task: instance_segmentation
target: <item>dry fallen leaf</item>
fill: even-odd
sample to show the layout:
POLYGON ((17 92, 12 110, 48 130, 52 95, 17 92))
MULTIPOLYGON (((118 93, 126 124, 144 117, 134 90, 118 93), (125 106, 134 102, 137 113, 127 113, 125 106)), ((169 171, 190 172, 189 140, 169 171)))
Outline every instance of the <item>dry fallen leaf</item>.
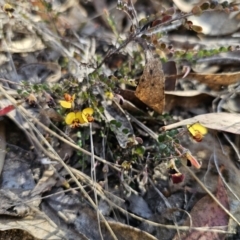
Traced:
MULTIPOLYGON (((190 214, 192 219, 192 227, 222 227, 222 230, 227 230, 227 228, 229 217, 215 201, 208 195, 199 200, 193 208, 190 214)), ((181 234, 181 240, 204 239, 225 239, 225 235, 218 233, 206 231, 198 231, 194 230, 189 232, 185 232, 181 234)), ((229 209, 229 205, 227 193, 220 177, 218 179, 218 184, 217 188, 216 197, 222 204, 225 208, 229 209)), ((189 218, 184 225, 189 225, 190 223, 189 218)), ((174 239, 179 239, 176 235, 174 239)))
POLYGON ((223 73, 209 74, 191 73, 188 74, 187 78, 192 78, 198 80, 198 81, 207 85, 211 88, 214 89, 218 90, 221 86, 227 86, 238 82, 240 78, 240 72, 233 72, 229 73, 223 73))
POLYGON ((180 107, 188 109, 196 107, 198 107, 202 104, 211 104, 214 98, 214 94, 206 93, 208 92, 192 91, 165 91, 165 98, 166 100, 165 111, 168 112, 174 108, 175 107, 180 107))
POLYGON ((117 90, 116 88, 116 93, 123 97, 123 99, 128 101, 130 102, 140 109, 144 111, 148 108, 146 104, 145 104, 140 100, 137 98, 134 91, 128 89, 124 89, 118 88, 117 90))
POLYGON ((49 219, 45 213, 41 212, 41 214, 39 213, 35 213, 35 215, 31 218, 20 218, 10 219, 12 218, 1 217, 0 226, 0 230, 2 231, 12 229, 21 229, 28 232, 30 234, 37 239, 41 238, 42 239, 67 239, 67 233, 63 232, 61 228, 57 227, 57 226, 53 221, 49 219))
POLYGON ((140 81, 137 87, 135 94, 139 99, 154 110, 160 114, 163 112, 165 104, 164 88, 165 80, 161 62, 159 59, 153 57, 152 53, 150 52, 146 52, 146 61, 147 61, 144 69, 143 74, 140 79, 140 81))
MULTIPOLYGON (((193 108, 198 107, 203 104, 210 104, 217 95, 217 94, 213 92, 211 93, 198 91, 196 90, 191 90, 189 91, 165 91, 165 102, 166 102, 164 111, 165 110, 167 112, 171 111, 173 108, 178 107, 189 109, 193 108)), ((132 90, 124 89, 119 89, 121 88, 117 89, 117 93, 121 96, 122 96, 125 101, 128 101, 136 106, 140 109, 144 111, 147 107, 146 105, 137 98, 132 90)), ((126 105, 125 102, 120 104, 122 105, 121 106, 128 111, 129 111, 133 110, 126 109, 124 105, 126 105)))
POLYGON ((196 123, 197 122, 206 127, 207 128, 222 131, 228 132, 236 134, 240 134, 240 114, 232 113, 220 112, 218 113, 211 113, 199 115, 192 118, 186 119, 182 121, 172 124, 165 126, 162 128, 164 131, 178 127, 196 123))

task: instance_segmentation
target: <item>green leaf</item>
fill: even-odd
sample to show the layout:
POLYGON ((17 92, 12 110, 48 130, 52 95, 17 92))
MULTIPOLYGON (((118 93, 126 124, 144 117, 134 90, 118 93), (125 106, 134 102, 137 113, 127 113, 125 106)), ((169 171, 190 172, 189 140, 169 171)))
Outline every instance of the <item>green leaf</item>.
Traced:
POLYGON ((173 137, 179 133, 177 129, 173 129, 169 131, 167 135, 170 135, 168 136, 173 137))
POLYGON ((99 108, 98 106, 98 110, 101 112, 99 113, 104 113, 104 109, 101 105, 99 108))
POLYGON ((116 122, 116 127, 119 128, 123 125, 122 124, 121 122, 116 122))
POLYGON ((209 2, 205 2, 199 7, 203 10, 206 10, 210 8, 210 3, 209 2))
POLYGON ((23 90, 19 89, 17 89, 17 92, 20 96, 22 94, 23 90))
POLYGON ((22 94, 24 97, 28 97, 29 95, 30 94, 26 91, 23 91, 22 94))
POLYGON ((128 134, 129 132, 129 130, 125 128, 126 129, 122 129, 122 131, 124 134, 128 134))
POLYGON ((144 152, 145 154, 145 148, 143 146, 139 146, 137 147, 133 150, 135 154, 142 156, 143 156, 144 152))
POLYGON ((114 119, 115 120, 111 120, 110 123, 110 124, 115 125, 117 125, 117 121, 114 119))
POLYGON ((158 141, 160 142, 164 142, 166 139, 166 133, 163 133, 158 136, 158 141))
POLYGON ((160 151, 161 150, 165 150, 167 147, 167 145, 163 143, 159 144, 160 151))
POLYGON ((40 87, 40 85, 34 84, 32 87, 36 92, 39 91, 40 87))
POLYGON ((49 88, 47 84, 43 84, 42 87, 42 89, 47 90, 49 90, 49 88))

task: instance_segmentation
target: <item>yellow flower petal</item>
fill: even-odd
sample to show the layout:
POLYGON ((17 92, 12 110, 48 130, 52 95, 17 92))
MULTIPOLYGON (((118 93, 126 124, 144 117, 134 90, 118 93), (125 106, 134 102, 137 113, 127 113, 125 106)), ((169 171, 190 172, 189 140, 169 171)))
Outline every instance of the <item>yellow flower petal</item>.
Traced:
POLYGON ((75 99, 75 94, 73 94, 72 97, 72 101, 76 100, 75 99))
POLYGON ((69 115, 68 113, 65 119, 66 124, 71 125, 75 119, 76 118, 76 114, 74 112, 70 112, 69 115))
POLYGON ((105 92, 105 97, 112 100, 114 97, 113 93, 109 91, 107 92, 105 92))
POLYGON ((64 108, 71 108, 72 107, 72 103, 70 102, 68 102, 66 101, 61 100, 59 101, 61 106, 64 108))
POLYGON ((86 115, 85 116, 82 112, 81 115, 79 118, 81 124, 88 123, 88 121, 86 115))
POLYGON ((81 112, 85 115, 92 115, 94 111, 92 108, 86 108, 81 112))
POLYGON ((206 135, 208 131, 206 127, 205 127, 199 123, 196 123, 192 125, 187 125, 188 129, 189 132, 194 136, 196 136, 196 134, 201 133, 202 135, 206 135))

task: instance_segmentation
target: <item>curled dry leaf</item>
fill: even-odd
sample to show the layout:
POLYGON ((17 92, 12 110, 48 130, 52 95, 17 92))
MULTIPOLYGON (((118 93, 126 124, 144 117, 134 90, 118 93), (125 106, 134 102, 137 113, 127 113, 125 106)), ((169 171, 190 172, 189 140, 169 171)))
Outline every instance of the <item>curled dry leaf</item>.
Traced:
MULTIPOLYGON (((192 227, 222 227, 222 230, 227 230, 227 228, 229 217, 223 209, 208 195, 198 201, 192 210, 190 214, 192 219, 192 227)), ((185 232, 181 234, 181 240, 204 239, 217 239, 221 240, 225 239, 225 234, 206 231, 198 231, 194 230, 189 232, 185 232)), ((220 177, 219 176, 217 188, 216 197, 222 204, 225 208, 229 210, 229 205, 227 193, 220 177)), ((188 218, 184 225, 189 225, 190 223, 188 218)), ((179 239, 176 235, 174 239, 179 239)))
POLYGON ((166 131, 167 130, 190 124, 199 123, 205 127, 209 129, 213 129, 215 130, 229 132, 235 134, 240 134, 240 114, 232 113, 221 112, 217 113, 211 113, 199 115, 192 118, 186 119, 177 123, 171 124, 163 127, 162 130, 166 131))
POLYGON ((188 78, 192 78, 198 80, 198 81, 207 85, 211 88, 214 89, 219 90, 221 86, 227 86, 238 82, 240 78, 240 72, 234 72, 232 73, 226 73, 208 74, 190 73, 189 74, 187 77, 188 78))
POLYGON ((140 79, 140 81, 137 87, 135 94, 141 101, 160 114, 164 111, 165 101, 164 90, 165 78, 160 59, 154 58, 150 52, 146 52, 146 61, 147 61, 144 69, 143 74, 140 79))
POLYGON ((132 103, 134 105, 140 109, 144 110, 144 112, 147 108, 147 105, 145 104, 137 98, 134 91, 127 89, 121 89, 119 88, 116 90, 117 94, 118 94, 123 97, 123 99, 128 101, 132 103))

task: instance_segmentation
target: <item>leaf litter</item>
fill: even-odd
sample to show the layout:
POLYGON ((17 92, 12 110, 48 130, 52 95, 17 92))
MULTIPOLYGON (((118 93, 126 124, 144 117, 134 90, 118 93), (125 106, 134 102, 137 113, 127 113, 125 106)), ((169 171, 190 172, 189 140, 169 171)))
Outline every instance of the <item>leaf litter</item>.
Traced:
MULTIPOLYGON (((199 227, 216 227, 214 226, 222 227, 222 230, 227 230, 228 220, 229 222, 229 217, 218 205, 210 196, 206 195, 206 196, 199 200, 194 206, 190 213, 191 219, 191 225, 189 220, 185 221, 185 225, 190 225, 190 230, 192 226, 199 227)), ((191 232, 182 234, 181 239, 196 239, 200 238, 211 239, 225 239, 225 234, 213 233, 207 231, 205 232, 190 231, 191 232)), ((229 209, 229 205, 227 193, 220 177, 219 176, 217 187, 216 197, 222 204, 226 209, 229 209)))
POLYGON ((238 5, 233 3, 200 2, 194 6, 185 3, 186 8, 182 9, 181 1, 175 1, 176 7, 168 1, 162 1, 157 13, 154 1, 148 3, 148 13, 143 6, 143 1, 122 1, 83 2, 37 1, 16 3, 1 1, 2 34, 0 79, 1 151, 1 190, 0 230, 21 229, 28 232, 36 239, 70 239, 69 235, 75 239, 174 239, 193 239, 197 237, 216 239, 227 239, 234 235, 238 238, 237 226, 239 222, 239 180, 233 176, 239 175, 237 152, 239 145, 238 129, 239 119, 237 108, 231 107, 237 102, 239 70, 237 65, 229 65, 229 59, 237 61, 237 55, 238 47, 233 34, 238 28, 238 5), (180 69, 186 65, 188 70, 183 75, 180 69), (69 105, 65 96, 74 96, 69 105), (211 44, 205 43, 208 36, 212 36, 211 44), (201 68, 195 63, 204 63, 205 67, 201 68), (176 6, 186 13, 179 14, 176 6), (209 210, 204 215, 202 209, 209 210), (180 40, 188 38, 190 42, 180 40), (219 61, 213 62, 214 56, 219 61), (192 224, 185 220, 190 219, 192 224))

